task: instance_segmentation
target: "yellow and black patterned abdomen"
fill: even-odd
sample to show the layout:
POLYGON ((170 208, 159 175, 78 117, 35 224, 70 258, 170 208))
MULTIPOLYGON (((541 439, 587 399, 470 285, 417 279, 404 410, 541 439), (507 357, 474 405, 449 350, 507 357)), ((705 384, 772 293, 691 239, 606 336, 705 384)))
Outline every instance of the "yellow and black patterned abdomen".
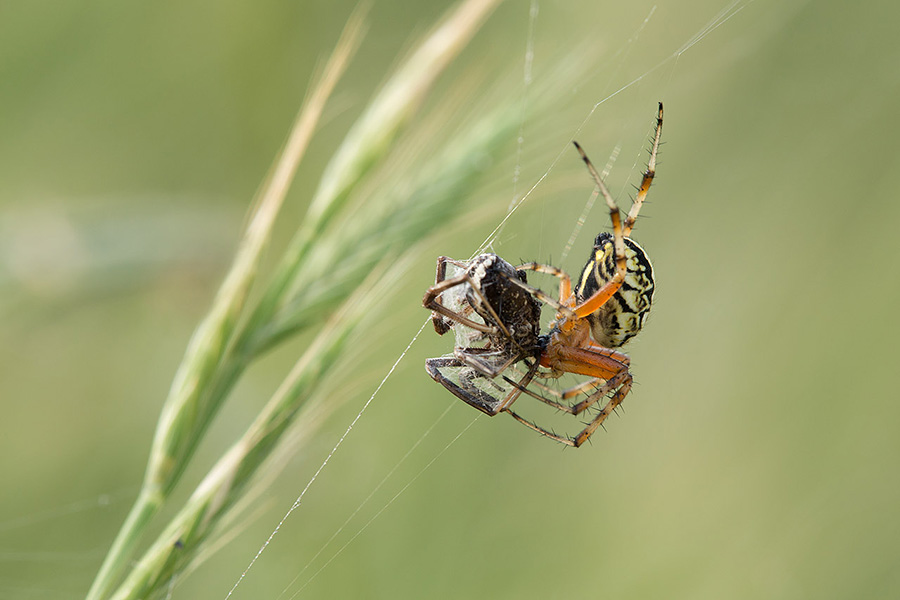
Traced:
MULTIPOLYGON (((603 306, 587 317, 590 323, 593 337, 599 345, 610 348, 620 347, 639 333, 650 311, 655 286, 651 264, 645 252, 635 241, 624 237, 627 269, 623 285, 603 306)), ((605 232, 597 236, 592 253, 579 278, 577 289, 577 297, 579 304, 592 295, 615 276, 616 266, 613 235, 605 232)))

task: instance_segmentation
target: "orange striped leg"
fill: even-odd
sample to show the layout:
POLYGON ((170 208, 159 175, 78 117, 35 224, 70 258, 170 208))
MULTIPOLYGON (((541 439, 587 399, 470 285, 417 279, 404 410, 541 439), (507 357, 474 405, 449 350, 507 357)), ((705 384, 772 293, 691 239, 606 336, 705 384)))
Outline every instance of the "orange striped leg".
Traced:
POLYGON ((629 236, 635 224, 638 214, 647 195, 655 175, 657 155, 660 142, 662 124, 663 122, 663 106, 660 101, 658 108, 657 123, 650 152, 650 156, 647 169, 644 173, 642 181, 632 206, 624 222, 623 231, 624 235, 629 236))
MULTIPOLYGON (((574 446, 579 447, 588 439, 605 420, 621 403, 625 398, 631 389, 633 380, 631 374, 625 370, 619 377, 615 378, 621 380, 616 382, 619 386, 616 391, 604 407, 585 429, 574 438, 574 446)), ((608 383, 613 383, 613 379, 608 383)))
POLYGON ((540 434, 572 447, 579 447, 584 444, 603 423, 608 416, 624 399, 631 389, 632 379, 628 371, 615 378, 615 383, 619 386, 614 395, 595 418, 575 437, 569 437, 557 434, 540 426, 535 423, 524 418, 508 408, 505 411, 516 420, 540 434))
POLYGON ((602 196, 604 197, 610 212, 610 217, 613 229, 614 239, 614 245, 617 262, 617 275, 620 274, 623 279, 627 268, 625 252, 624 236, 622 226, 620 210, 608 190, 605 184, 597 171, 579 144, 573 141, 573 143, 581 156, 602 196))

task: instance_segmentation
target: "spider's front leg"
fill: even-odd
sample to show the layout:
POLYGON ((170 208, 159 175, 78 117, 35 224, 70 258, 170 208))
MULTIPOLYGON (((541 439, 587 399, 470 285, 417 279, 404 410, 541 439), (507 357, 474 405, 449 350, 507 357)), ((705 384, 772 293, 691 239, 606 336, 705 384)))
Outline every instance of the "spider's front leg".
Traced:
POLYGON ((634 200, 632 207, 623 224, 623 232, 624 236, 629 236, 634 226, 639 212, 652 184, 655 174, 657 158, 660 142, 663 119, 663 104, 659 101, 658 108, 657 121, 647 168, 643 175, 642 181, 638 189, 638 193, 634 200))
MULTIPOLYGON (((659 102, 657 120, 648 164, 632 206, 623 223, 620 211, 599 174, 579 144, 574 142, 575 146, 588 169, 600 193, 604 198, 610 211, 610 218, 613 230, 613 245, 616 269, 614 274, 607 281, 598 277, 597 269, 602 256, 598 253, 593 256, 586 266, 581 278, 582 283, 586 275, 593 275, 596 280, 605 283, 588 298, 582 297, 582 301, 574 310, 578 318, 583 318, 596 312, 613 296, 620 290, 628 274, 626 238, 631 233, 643 203, 647 196, 654 178, 663 122, 663 104, 659 102)), ((634 251, 634 241, 629 241, 634 251)), ((650 265, 644 256, 642 261, 650 265)), ((642 256, 644 251, 638 248, 642 256)), ((595 253, 600 249, 595 248, 595 253)))
POLYGON ((541 290, 517 279, 507 276, 507 279, 539 300, 552 307, 559 313, 571 318, 575 316, 574 312, 564 304, 572 296, 571 287, 571 278, 566 272, 552 266, 532 262, 520 265, 515 268, 518 270, 529 270, 552 275, 560 279, 560 299, 557 300, 549 296, 541 290))

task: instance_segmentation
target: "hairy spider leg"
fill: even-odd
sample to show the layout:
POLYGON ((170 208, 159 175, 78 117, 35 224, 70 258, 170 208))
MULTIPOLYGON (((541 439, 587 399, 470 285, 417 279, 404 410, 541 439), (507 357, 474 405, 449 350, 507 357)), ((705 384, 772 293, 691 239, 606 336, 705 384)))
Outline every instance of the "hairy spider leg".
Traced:
MULTIPOLYGON (((606 303, 620 288, 627 272, 627 262, 624 239, 632 231, 643 203, 648 193, 655 175, 656 165, 663 121, 663 105, 660 101, 658 109, 657 122, 650 152, 650 158, 635 200, 623 224, 619 208, 593 164, 577 141, 573 142, 595 183, 597 189, 607 203, 613 228, 616 259, 616 273, 612 279, 578 306, 564 311, 569 318, 582 318, 593 313, 606 303)), ((571 277, 563 271, 552 266, 535 263, 526 263, 516 268, 527 269, 560 277, 560 301, 556 303, 542 294, 538 295, 539 290, 534 291, 536 297, 549 304, 558 307, 567 301, 571 295, 571 277)))
POLYGON ((623 271, 623 277, 626 267, 625 249, 620 210, 605 184, 594 166, 586 154, 577 141, 572 141, 575 146, 593 179, 598 190, 605 200, 610 212, 610 218, 613 228, 617 261, 617 270, 623 271))
MULTIPOLYGON (((508 409, 509 414, 518 421, 540 434, 570 446, 579 447, 592 436, 596 429, 600 427, 606 419, 621 403, 630 391, 633 380, 631 375, 627 370, 621 372, 599 389, 591 396, 599 399, 614 389, 615 392, 606 404, 578 435, 572 437, 562 436, 544 428, 508 409)), ((557 404, 547 399, 530 394, 554 406, 557 404)), ((531 391, 523 388, 524 392, 528 393, 531 391)), ((564 409, 564 404, 559 406, 564 409)))
POLYGON ((559 286, 559 294, 560 302, 564 301, 570 297, 572 293, 571 278, 568 273, 558 268, 551 265, 547 265, 534 262, 528 262, 515 268, 520 269, 524 269, 546 274, 551 275, 560 279, 559 286))
POLYGON ((663 121, 663 105, 660 101, 658 111, 656 127, 650 152, 650 156, 647 169, 644 173, 642 181, 629 213, 624 222, 623 233, 626 236, 630 235, 636 221, 639 212, 655 176, 657 157, 660 140, 663 121))
POLYGON ((531 262, 517 266, 516 269, 523 270, 529 270, 551 275, 560 279, 560 299, 557 300, 549 296, 541 290, 520 281, 514 281, 508 277, 508 279, 540 300, 556 309, 559 313, 569 318, 576 318, 576 313, 564 304, 572 297, 571 277, 564 271, 552 266, 531 262))
MULTIPOLYGON (((562 390, 555 389, 536 380, 530 385, 562 400, 567 400, 580 395, 593 396, 595 392, 604 389, 607 393, 611 388, 608 384, 609 378, 599 377, 593 377, 591 379, 562 390)), ((583 348, 597 355, 599 360, 607 359, 605 363, 611 373, 618 373, 629 368, 631 361, 629 356, 621 352, 595 344, 591 344, 583 348)), ((583 401, 574 405, 562 404, 547 398, 530 390, 523 390, 526 394, 571 414, 578 414, 595 401, 583 401)), ((550 379, 556 379, 563 373, 556 373, 545 371, 539 371, 535 377, 550 379)), ((515 381, 505 378, 508 383, 515 385, 515 381)), ((521 375, 521 370, 512 367, 521 375)))

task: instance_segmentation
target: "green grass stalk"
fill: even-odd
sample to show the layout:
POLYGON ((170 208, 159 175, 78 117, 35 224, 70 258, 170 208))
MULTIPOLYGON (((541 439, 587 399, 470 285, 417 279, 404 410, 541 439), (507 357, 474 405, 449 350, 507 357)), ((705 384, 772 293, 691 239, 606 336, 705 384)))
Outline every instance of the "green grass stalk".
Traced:
POLYGON ((247 484, 264 462, 298 412, 314 394, 325 373, 334 366, 354 333, 363 321, 371 316, 378 299, 388 293, 391 283, 401 277, 411 261, 409 256, 406 260, 396 261, 388 271, 377 269, 372 275, 326 324, 247 431, 225 454, 209 472, 183 507, 134 567, 120 588, 111 596, 115 600, 131 600, 151 597, 163 593, 175 574, 185 570, 212 533, 225 511, 240 498, 247 484))
MULTIPOLYGON (((146 528, 179 480, 209 424, 236 381, 254 358, 298 329, 297 320, 286 314, 298 308, 294 295, 305 281, 297 276, 333 216, 338 213, 363 176, 382 159, 439 74, 458 53, 499 0, 467 0, 459 5, 394 74, 351 132, 326 171, 301 229, 253 316, 245 321, 247 297, 286 191, 311 136, 326 101, 357 44, 362 29, 360 16, 351 19, 322 77, 303 107, 275 168, 259 194, 255 211, 233 264, 208 313, 193 336, 175 378, 157 427, 142 490, 113 544, 87 596, 89 600, 105 599, 129 561, 146 528)), ((160 538, 140 562, 147 567, 133 571, 127 581, 145 583, 127 585, 116 597, 143 597, 148 581, 160 581, 149 575, 184 563, 160 558, 160 544, 186 551, 185 540, 202 539, 208 530, 195 529, 236 499, 241 486, 211 485, 226 496, 218 501, 203 492, 211 486, 205 483, 166 532, 178 531, 177 539, 160 538)), ((282 429, 276 428, 252 447, 261 456, 266 455, 282 429)), ((247 463, 235 459, 231 451, 222 461, 247 467, 247 463)), ((322 352, 317 361, 333 358, 331 352, 322 352)), ((328 298, 333 306, 338 293, 328 298)), ((341 290, 346 295, 354 286, 341 290)), ((342 337, 331 332, 337 342, 342 337)))
POLYGON ((158 424, 142 489, 97 575, 87 596, 88 600, 104 598, 125 566, 148 523, 166 499, 182 473, 219 403, 207 393, 222 361, 243 310, 262 255, 291 180, 311 138, 328 98, 358 45, 362 32, 362 14, 351 18, 319 81, 299 112, 287 142, 271 175, 262 188, 255 203, 256 207, 232 266, 216 296, 211 309, 191 338, 183 360, 176 374, 158 424))

